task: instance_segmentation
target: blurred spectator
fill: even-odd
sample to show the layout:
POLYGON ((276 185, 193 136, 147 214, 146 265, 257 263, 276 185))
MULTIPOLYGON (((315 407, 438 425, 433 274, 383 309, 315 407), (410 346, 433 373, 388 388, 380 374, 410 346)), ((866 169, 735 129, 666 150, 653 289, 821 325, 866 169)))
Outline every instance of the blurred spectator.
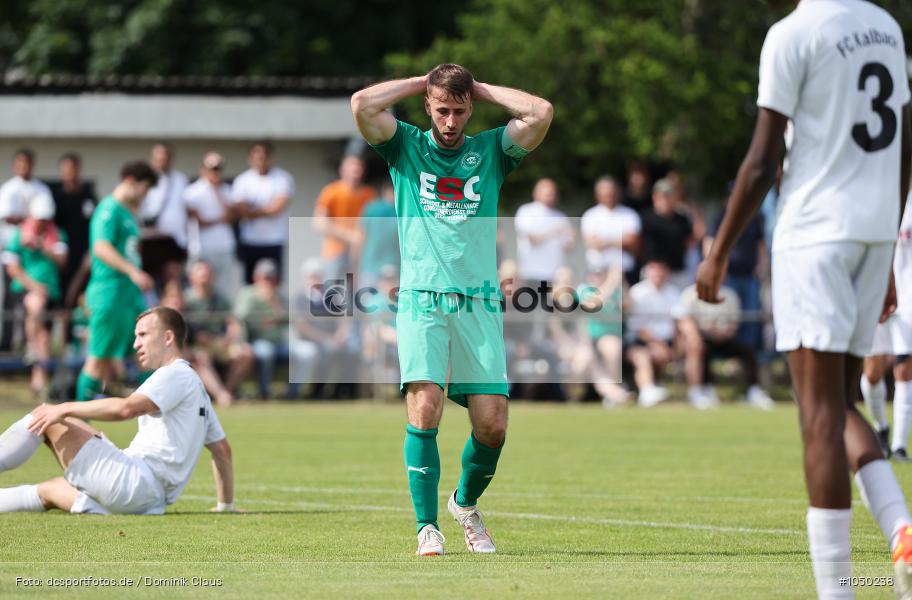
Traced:
POLYGON ((233 183, 231 197, 237 208, 237 215, 240 219, 240 254, 244 267, 244 279, 248 284, 253 282, 253 269, 261 259, 267 258, 272 260, 276 266, 277 281, 282 281, 283 252, 288 238, 288 207, 295 190, 294 180, 288 172, 272 165, 273 149, 271 142, 261 141, 253 144, 248 152, 248 163, 250 168, 238 176, 233 183))
MULTIPOLYGON (((45 184, 33 178, 35 155, 31 149, 21 148, 14 155, 13 168, 14 176, 0 187, 0 249, 5 248, 10 241, 17 227, 28 215, 29 204, 33 198, 42 195, 51 196, 50 191, 45 184)), ((13 328, 12 314, 17 300, 10 291, 11 280, 8 273, 4 269, 2 290, 3 294, 2 303, 3 315, 0 332, 0 349, 6 350, 11 347, 14 327, 13 328)))
POLYGON ((33 177, 35 158, 34 152, 27 148, 22 148, 15 153, 13 167, 14 176, 3 184, 0 188, 0 217, 5 225, 0 230, 0 247, 4 247, 10 240, 17 225, 27 218, 29 214, 29 205, 32 199, 41 195, 52 197, 50 190, 45 184, 33 177))
POLYGON ((399 383, 396 320, 396 312, 390 308, 395 300, 399 283, 398 268, 386 263, 380 270, 379 278, 376 282, 377 293, 367 301, 373 311, 365 321, 362 333, 363 346, 363 356, 365 363, 373 367, 373 383, 399 383))
POLYGON ((621 269, 628 283, 635 283, 639 278, 636 268, 636 255, 640 252, 641 242, 641 219, 634 210, 621 204, 621 187, 614 178, 609 176, 601 176, 594 185, 594 196, 597 203, 583 214, 580 226, 587 250, 586 258, 590 271, 603 272, 609 269, 621 269))
POLYGON ((339 311, 345 300, 337 295, 333 295, 334 289, 326 287, 327 278, 324 264, 317 258, 305 262, 302 268, 304 287, 296 299, 293 346, 295 360, 291 366, 294 381, 312 383, 310 394, 312 398, 340 398, 346 395, 352 396, 360 365, 358 360, 363 351, 350 318, 339 318, 339 311))
POLYGON ((66 234, 58 229, 54 222, 54 204, 50 195, 41 194, 32 199, 28 205, 29 217, 21 223, 3 253, 3 261, 12 280, 10 290, 25 308, 25 334, 27 346, 26 356, 27 362, 32 362, 31 388, 34 394, 45 394, 50 356, 50 344, 49 319, 45 312, 55 307, 61 299, 59 270, 66 264, 67 256, 66 234))
POLYGON ((328 279, 341 279, 352 267, 352 251, 359 251, 360 238, 357 218, 361 216, 363 208, 370 200, 376 197, 376 191, 371 187, 364 184, 365 166, 364 160, 360 156, 350 155, 343 158, 338 169, 339 179, 325 186, 318 196, 314 213, 314 228, 324 235, 321 257, 325 265, 325 274, 328 279))
POLYGON ((594 358, 592 372, 592 380, 596 390, 602 398, 602 402, 605 407, 623 406, 631 401, 630 393, 621 385, 623 352, 622 325, 621 310, 624 280, 622 271, 617 268, 589 272, 587 285, 580 287, 579 298, 581 306, 587 313, 586 324, 590 343, 594 350, 594 358))
POLYGON ((61 274, 61 289, 63 296, 63 307, 70 309, 76 306, 79 295, 84 289, 87 282, 90 267, 89 246, 89 223, 98 201, 93 184, 81 180, 81 157, 74 153, 66 153, 58 160, 59 183, 55 183, 51 187, 56 209, 55 222, 58 228, 66 233, 69 247, 67 262, 61 274))
POLYGON ((685 269, 685 256, 693 238, 692 224, 688 217, 679 212, 680 190, 674 182, 661 178, 653 187, 653 205, 642 213, 642 237, 644 262, 659 261, 665 263, 671 270, 670 278, 673 285, 680 290, 693 282, 691 274, 685 269))
POLYGON ((386 179, 381 188, 381 195, 366 205, 363 210, 360 221, 361 234, 363 239, 360 263, 360 286, 373 286, 377 284, 384 268, 390 266, 398 272, 400 261, 398 230, 395 205, 394 189, 391 181, 386 179))
MULTIPOLYGON (((657 384, 656 371, 660 372, 675 358, 676 326, 675 314, 679 307, 680 290, 670 282, 670 270, 666 264, 654 259, 647 262, 644 268, 644 279, 630 288, 629 295, 628 323, 629 347, 626 352, 627 358, 633 364, 635 381, 638 388, 638 401, 641 406, 650 407, 667 399, 667 390, 657 384)), ((686 375, 691 388, 699 388, 700 356, 693 353, 691 348, 685 348, 686 375)))
POLYGON ((234 402, 238 388, 253 368, 255 359, 252 347, 242 339, 242 327, 235 317, 230 314, 231 306, 215 289, 215 276, 211 265, 203 260, 196 260, 189 270, 189 286, 184 295, 184 312, 189 327, 190 347, 190 356, 208 391, 218 406, 229 406, 234 402), (223 382, 218 369, 224 369, 226 376, 223 382))
MULTIPOLYGON (((569 318, 553 318, 548 320, 549 332, 553 347, 559 361, 558 371, 564 380, 568 378, 573 382, 591 381, 592 377, 591 373, 594 355, 588 324, 584 319, 573 317, 569 318)), ((579 299, 576 280, 572 268, 565 266, 557 270, 553 283, 554 298, 564 303, 564 295, 571 294, 579 299)))
POLYGON ((627 184, 624 196, 624 204, 636 211, 639 216, 651 205, 651 178, 648 166, 640 161, 633 161, 628 165, 627 172, 627 184))
MULTIPOLYGON (((256 361, 259 397, 267 400, 270 396, 270 384, 278 360, 283 357, 287 357, 294 361, 298 358, 290 352, 288 330, 288 301, 279 290, 278 266, 275 261, 269 258, 261 258, 254 267, 253 275, 254 283, 241 288, 234 305, 234 316, 242 326, 244 338, 251 344, 256 361)), ((297 392, 297 385, 290 383, 286 389, 286 397, 293 398, 297 392)))
POLYGON ((537 181, 532 192, 532 201, 519 207, 516 213, 514 221, 517 237, 517 257, 518 277, 522 283, 537 289, 542 281, 551 284, 558 269, 566 263, 566 252, 574 243, 574 233, 569 219, 564 212, 556 208, 559 201, 559 190, 555 180, 543 178, 537 181))
POLYGON ((737 293, 731 287, 721 286, 718 296, 722 301, 715 304, 704 302, 698 299, 695 285, 691 285, 683 291, 681 298, 681 315, 686 317, 696 328, 688 331, 687 335, 697 335, 691 347, 702 357, 702 366, 700 379, 703 384, 703 393, 712 396, 716 395, 710 389, 712 378, 710 363, 712 357, 733 358, 740 360, 743 365, 748 386, 746 398, 749 405, 765 410, 773 409, 773 401, 759 384, 757 363, 755 349, 739 340, 736 336, 741 314, 741 308, 737 293))
MULTIPOLYGON (((758 319, 761 308, 761 280, 768 264, 764 230, 764 217, 758 213, 753 216, 736 242, 730 253, 727 278, 723 283, 734 290, 739 298, 739 309, 753 313, 741 322, 737 334, 738 340, 756 351, 762 349, 762 331, 763 323, 758 319)), ((711 234, 703 239, 704 254, 707 255, 724 216, 724 210, 713 223, 711 234)))
POLYGON ((707 228, 702 207, 690 198, 682 174, 677 170, 672 170, 664 177, 673 183, 678 193, 675 210, 688 218, 691 224, 691 237, 685 250, 684 269, 688 278, 679 280, 679 287, 683 288, 695 281, 696 271, 702 258, 702 241, 705 237, 707 228))
POLYGON ((186 175, 172 168, 173 150, 171 146, 160 141, 151 148, 149 165, 158 173, 158 182, 147 194, 139 210, 139 219, 142 226, 141 233, 141 252, 143 267, 155 280, 160 291, 166 282, 173 280, 180 280, 186 258, 187 236, 187 215, 183 194, 188 182, 186 175))
POLYGON ((231 188, 223 179, 225 161, 221 155, 215 152, 207 152, 204 156, 198 179, 184 190, 183 200, 189 217, 197 226, 189 242, 190 254, 195 261, 200 260, 211 266, 214 290, 222 298, 233 298, 241 284, 241 274, 236 251, 236 240, 232 225, 236 220, 236 207, 231 200, 231 188))

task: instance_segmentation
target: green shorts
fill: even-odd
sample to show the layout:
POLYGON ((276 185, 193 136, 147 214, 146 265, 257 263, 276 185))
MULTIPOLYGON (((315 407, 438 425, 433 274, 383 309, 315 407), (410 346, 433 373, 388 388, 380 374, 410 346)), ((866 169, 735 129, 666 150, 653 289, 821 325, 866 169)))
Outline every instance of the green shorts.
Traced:
POLYGON ((89 357, 104 359, 121 359, 131 354, 134 340, 135 320, 144 309, 140 306, 121 305, 115 306, 107 304, 101 306, 91 307, 89 318, 89 329, 87 353, 89 357))
POLYGON ((408 383, 419 381, 431 381, 445 389, 448 365, 450 369, 448 397, 463 406, 467 406, 469 394, 487 394, 509 396, 509 389, 503 333, 503 315, 499 300, 470 297, 461 294, 413 290, 401 290, 399 296, 399 310, 397 316, 397 332, 402 392, 408 383))

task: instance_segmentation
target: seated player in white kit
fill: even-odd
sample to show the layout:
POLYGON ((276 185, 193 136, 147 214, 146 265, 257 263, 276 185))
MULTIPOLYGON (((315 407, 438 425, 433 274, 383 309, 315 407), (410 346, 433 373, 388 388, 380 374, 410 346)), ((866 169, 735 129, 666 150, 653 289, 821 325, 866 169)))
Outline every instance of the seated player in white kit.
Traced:
POLYGON ((891 455, 897 462, 905 462, 909 460, 907 449, 910 425, 912 421, 912 211, 910 205, 912 198, 911 193, 907 199, 894 256, 893 269, 898 305, 895 313, 877 327, 872 349, 864 364, 864 372, 861 378, 861 390, 868 413, 875 423, 882 448, 887 458, 891 455), (889 439, 890 430, 887 417, 886 402, 887 390, 883 378, 892 361, 895 382, 892 445, 889 439))
POLYGON ((179 312, 163 307, 156 307, 141 314, 136 321, 134 346, 142 369, 156 370, 134 393, 127 397, 39 406, 0 435, 0 473, 18 467, 29 459, 43 441, 53 451, 64 471, 64 475, 39 484, 0 489, 0 512, 38 512, 55 508, 74 513, 112 514, 163 514, 167 505, 175 502, 189 479, 204 445, 211 451, 218 503, 214 511, 233 512, 233 472, 231 450, 200 379, 181 354, 188 327, 179 312), (123 421, 139 417, 139 431, 128 448, 121 451, 84 420, 123 421))

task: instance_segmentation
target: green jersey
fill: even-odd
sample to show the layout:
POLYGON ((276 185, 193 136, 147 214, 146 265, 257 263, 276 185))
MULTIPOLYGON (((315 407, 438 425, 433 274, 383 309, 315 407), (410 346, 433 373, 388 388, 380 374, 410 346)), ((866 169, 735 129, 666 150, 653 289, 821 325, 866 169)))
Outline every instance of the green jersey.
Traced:
POLYGON ((89 242, 92 255, 91 272, 87 290, 87 301, 90 306, 113 304, 134 306, 143 305, 142 292, 127 275, 107 265, 94 254, 93 248, 96 241, 107 241, 116 249, 119 254, 136 267, 141 267, 141 260, 139 252, 139 229, 135 216, 109 194, 99 203, 90 220, 90 238, 89 242))
MULTIPOLYGON (((59 282, 59 268, 57 264, 44 250, 26 247, 21 242, 21 229, 17 227, 5 251, 13 255, 24 272, 33 279, 46 287, 49 298, 53 301, 60 300, 61 294, 59 282)), ((58 240, 55 245, 55 251, 66 252, 67 237, 64 231, 57 230, 58 240)), ((10 285, 11 292, 22 293, 27 290, 19 281, 14 279, 10 285)))
POLYGON ((462 147, 452 150, 440 147, 433 138, 433 133, 398 120, 396 132, 390 140, 373 148, 387 161, 394 188, 401 256, 400 289, 458 293, 476 297, 500 297, 496 260, 497 208, 499 192, 505 177, 518 166, 521 159, 506 154, 503 148, 511 146, 504 127, 485 131, 474 137, 466 136, 462 147))

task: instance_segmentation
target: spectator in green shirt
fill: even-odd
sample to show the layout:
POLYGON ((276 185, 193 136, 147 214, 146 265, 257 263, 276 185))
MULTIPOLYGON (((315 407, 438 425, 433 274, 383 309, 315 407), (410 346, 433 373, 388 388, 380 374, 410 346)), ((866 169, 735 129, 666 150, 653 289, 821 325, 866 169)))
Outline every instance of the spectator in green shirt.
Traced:
POLYGON ((32 393, 39 394, 46 392, 48 362, 50 358, 50 333, 45 312, 61 300, 60 269, 66 264, 68 251, 65 234, 53 223, 55 208, 51 195, 41 194, 32 199, 29 205, 29 216, 15 231, 4 253, 3 262, 12 281, 11 292, 21 298, 26 313, 25 324, 25 334, 27 346, 26 357, 33 361, 31 383, 32 393))

